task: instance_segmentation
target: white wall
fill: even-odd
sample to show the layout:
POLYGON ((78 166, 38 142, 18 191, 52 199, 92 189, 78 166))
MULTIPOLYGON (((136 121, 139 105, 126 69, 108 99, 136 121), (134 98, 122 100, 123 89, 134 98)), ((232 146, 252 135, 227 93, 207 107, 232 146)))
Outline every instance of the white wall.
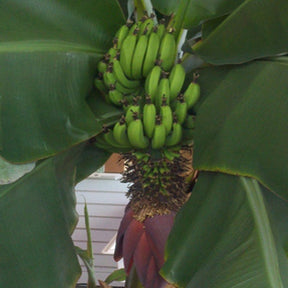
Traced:
MULTIPOLYGON (((113 255, 107 255, 102 253, 103 249, 117 232, 121 220, 124 214, 124 210, 128 200, 125 195, 127 191, 127 184, 121 183, 120 180, 121 174, 95 173, 85 180, 79 183, 76 187, 77 207, 77 211, 79 214, 79 222, 72 236, 75 245, 85 249, 86 247, 86 235, 84 215, 84 204, 86 200, 89 215, 91 235, 92 236, 94 257, 95 270, 96 278, 103 281, 107 276, 117 268, 117 264, 113 259, 113 255)), ((83 274, 77 283, 87 283, 87 273, 84 264, 82 266, 83 274)), ((116 282, 112 284, 116 286, 125 285, 116 282)))

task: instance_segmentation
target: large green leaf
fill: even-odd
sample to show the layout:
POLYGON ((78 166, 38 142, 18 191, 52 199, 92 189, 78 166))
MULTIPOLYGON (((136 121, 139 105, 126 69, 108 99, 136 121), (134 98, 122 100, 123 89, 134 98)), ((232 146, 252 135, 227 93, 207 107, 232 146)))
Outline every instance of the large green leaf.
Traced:
POLYGON ((1 158, 0 159, 0 185, 8 184, 13 182, 20 178, 27 173, 31 171, 35 167, 35 163, 30 163, 18 165, 12 164, 8 162, 1 158))
POLYGON ((288 113, 288 88, 286 84, 288 77, 288 61, 256 61, 246 65, 203 69, 200 73, 199 81, 201 86, 203 99, 201 104, 197 111, 195 138, 194 164, 197 169, 209 171, 221 171, 229 174, 253 176, 272 190, 283 197, 288 198, 287 180, 288 170, 288 113))
POLYGON ((80 151, 78 147, 70 151, 53 158, 41 161, 33 170, 14 183, 0 186, 0 271, 0 287, 11 288, 18 287, 29 288, 34 287, 49 288, 53 287, 62 288, 75 287, 76 282, 80 275, 81 271, 71 237, 70 236, 77 221, 74 190, 75 166, 80 151))
MULTIPOLYGON (((202 43, 195 48, 196 53, 206 61, 210 63, 218 65, 223 64, 240 63, 249 61, 252 59, 275 55, 280 53, 287 52, 288 42, 288 20, 287 16, 288 10, 288 1, 284 0, 247 0, 230 14, 208 37, 204 39, 202 43)), ((227 3, 235 1, 224 1, 227 3)))
POLYGON ((29 41, 35 41, 44 40, 48 41, 47 45, 51 44, 50 49, 56 41, 60 43, 67 43, 79 45, 85 50, 90 49, 103 52, 110 46, 115 31, 124 20, 118 1, 114 0, 108 0, 104 1, 96 0, 87 0, 84 1, 70 0, 3 0, 0 3, 0 42, 8 42, 5 44, 17 48, 29 41))
POLYGON ((207 20, 216 18, 230 13, 240 5, 240 4, 246 0, 232 0, 234 1, 226 0, 177 0, 153 0, 152 2, 156 9, 166 15, 169 15, 173 13, 177 12, 179 5, 186 2, 188 4, 186 14, 184 21, 184 28, 191 28, 197 26, 207 20))
MULTIPOLYGON (((194 287, 209 288, 229 288, 233 287, 242 288, 282 288, 287 287, 288 283, 287 271, 288 263, 283 246, 282 230, 275 226, 274 217, 271 217, 269 203, 266 199, 266 194, 270 197, 277 198, 274 194, 268 191, 255 180, 250 178, 233 176, 217 173, 208 173, 204 172, 199 175, 198 181, 189 200, 177 216, 172 231, 168 240, 166 255, 167 261, 162 272, 169 281, 176 283, 181 287, 190 288, 194 287)), ((288 204, 279 198, 274 201, 274 209, 278 203, 287 216, 288 212, 288 204)), ((285 228, 286 232, 288 228, 288 222, 285 222, 285 228)))
POLYGON ((97 134, 102 129, 99 117, 103 118, 103 114, 95 116, 86 102, 86 98, 91 92, 96 71, 96 63, 110 45, 115 32, 124 19, 118 2, 114 0, 104 1, 89 0, 84 2, 63 0, 59 1, 37 0, 22 1, 18 0, 0 2, 0 120, 1 126, 0 139, 1 155, 10 161, 17 162, 27 162, 50 156, 71 146, 84 141, 97 134))

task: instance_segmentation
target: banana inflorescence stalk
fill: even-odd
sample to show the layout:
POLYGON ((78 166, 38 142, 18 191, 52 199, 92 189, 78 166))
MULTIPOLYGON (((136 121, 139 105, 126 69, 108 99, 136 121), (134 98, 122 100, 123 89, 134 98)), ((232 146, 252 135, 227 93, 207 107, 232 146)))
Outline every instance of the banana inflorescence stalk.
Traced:
POLYGON ((178 211, 187 199, 187 185, 184 175, 191 165, 187 165, 185 159, 182 155, 183 150, 190 151, 193 140, 195 125, 197 103, 200 97, 200 87, 197 81, 199 75, 195 73, 192 80, 188 81, 181 59, 177 59, 177 44, 176 33, 170 24, 168 29, 164 21, 154 21, 156 16, 145 14, 139 21, 128 20, 126 24, 120 27, 113 38, 112 46, 98 63, 94 84, 102 98, 108 105, 114 106, 113 111, 118 110, 120 117, 114 124, 104 125, 101 133, 93 138, 93 143, 98 148, 122 154, 127 167, 123 175, 123 182, 133 183, 129 187, 128 196, 137 221, 143 221, 147 218, 156 215, 163 215, 178 211))

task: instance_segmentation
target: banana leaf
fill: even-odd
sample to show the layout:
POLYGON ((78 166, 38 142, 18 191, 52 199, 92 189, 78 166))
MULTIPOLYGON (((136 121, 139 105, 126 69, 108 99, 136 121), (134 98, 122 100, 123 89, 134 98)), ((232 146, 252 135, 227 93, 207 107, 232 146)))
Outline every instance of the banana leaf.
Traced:
POLYGON ((72 146, 87 140, 101 131, 103 121, 107 116, 107 105, 99 102, 100 109, 97 116, 86 100, 93 90, 93 80, 96 74, 96 67, 99 60, 111 45, 113 37, 118 28, 124 23, 124 18, 118 2, 113 0, 103 1, 88 0, 83 3, 78 1, 18 0, 5 0, 0 2, 0 108, 0 135, 0 155, 10 161, 19 163, 31 162, 54 155, 72 146))
POLYGON ((167 260, 162 270, 162 274, 170 282, 177 283, 177 287, 226 288, 236 287, 243 288, 282 288, 287 287, 288 283, 287 271, 288 267, 288 261, 284 248, 287 244, 287 223, 288 207, 287 203, 276 196, 252 178, 227 175, 219 173, 201 172, 198 181, 189 200, 176 217, 175 224, 169 237, 166 252, 167 260), (284 217, 280 224, 276 224, 280 217, 284 217))

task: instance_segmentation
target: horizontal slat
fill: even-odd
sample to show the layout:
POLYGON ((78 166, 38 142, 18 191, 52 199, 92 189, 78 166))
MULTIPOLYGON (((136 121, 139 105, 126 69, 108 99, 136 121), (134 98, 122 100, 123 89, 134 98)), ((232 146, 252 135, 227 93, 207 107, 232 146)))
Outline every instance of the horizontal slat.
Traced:
MULTIPOLYGON (((105 192, 85 193, 85 191, 81 192, 76 193, 77 203, 83 204, 87 203, 92 204, 90 203, 99 204, 127 204, 129 201, 125 195, 124 193, 117 193, 109 191, 105 192)), ((108 186, 107 189, 109 188, 108 186)))
MULTIPOLYGON (((113 229, 107 230, 101 230, 91 229, 91 238, 95 241, 102 242, 106 242, 108 243, 117 232, 117 230, 116 229, 112 230, 113 229)), ((76 240, 78 241, 84 239, 85 241, 86 237, 86 230, 81 228, 82 229, 75 229, 75 230, 72 236, 72 239, 76 241, 76 240)))
MULTIPOLYGON (((95 204, 87 203, 88 215, 94 217, 92 216, 112 217, 123 217, 126 205, 122 204, 122 205, 117 204, 111 205, 99 204, 95 204)), ((84 204, 82 204, 78 203, 76 207, 77 212, 80 216, 84 215, 84 204)))
MULTIPOLYGON (((98 229, 118 229, 119 226, 121 221, 121 218, 111 218, 105 217, 99 218, 101 217, 96 217, 90 216, 89 218, 90 230, 91 228, 98 229)), ((79 228, 85 228, 85 220, 84 216, 80 216, 79 219, 77 226, 77 230, 79 228)))
POLYGON ((91 192, 98 191, 106 191, 108 190, 112 192, 124 192, 128 190, 127 186, 129 185, 126 183, 122 183, 118 180, 112 180, 92 179, 85 179, 79 183, 75 186, 76 191, 88 191, 86 192, 93 191, 91 192))

